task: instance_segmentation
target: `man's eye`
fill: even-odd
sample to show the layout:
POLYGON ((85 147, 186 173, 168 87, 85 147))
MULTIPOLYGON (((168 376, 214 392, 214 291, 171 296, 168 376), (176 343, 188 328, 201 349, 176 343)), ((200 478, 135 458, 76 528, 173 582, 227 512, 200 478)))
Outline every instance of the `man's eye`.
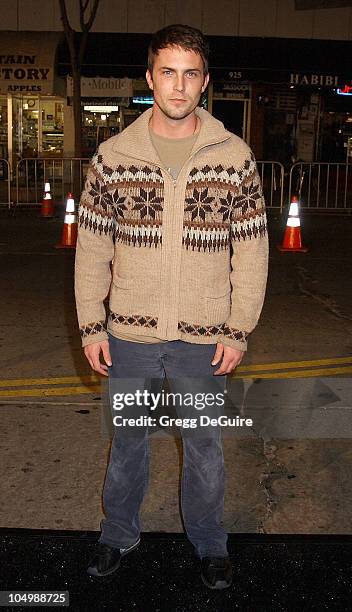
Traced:
POLYGON ((195 72, 189 72, 187 73, 189 77, 194 78, 196 75, 197 77, 197 73, 195 72))
POLYGON ((168 70, 164 70, 163 73, 164 75, 168 76, 172 74, 172 71, 168 70))

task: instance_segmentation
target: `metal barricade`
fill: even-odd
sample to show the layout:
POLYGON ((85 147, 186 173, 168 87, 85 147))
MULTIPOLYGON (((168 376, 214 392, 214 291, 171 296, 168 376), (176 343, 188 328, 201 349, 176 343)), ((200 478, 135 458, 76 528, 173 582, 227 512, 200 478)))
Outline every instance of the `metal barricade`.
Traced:
POLYGON ((352 212, 352 164, 344 163, 314 162, 309 163, 303 162, 297 162, 290 168, 288 201, 291 201, 291 195, 298 195, 299 197, 301 208, 313 211, 323 211, 352 212))
POLYGON ((18 161, 16 168, 16 206, 35 206, 41 203, 44 191, 44 186, 46 182, 50 182, 51 194, 54 200, 64 202, 68 192, 72 192, 78 198, 82 190, 89 162, 89 158, 77 158, 73 157, 57 158, 23 158, 18 161))
POLYGON ((284 186, 284 167, 281 163, 273 161, 257 161, 257 165, 262 184, 266 207, 269 209, 279 209, 281 213, 283 208, 284 186))
MULTIPOLYGON (((293 194, 300 195, 301 208, 316 211, 352 212, 352 164, 320 162, 297 162, 290 168, 287 185, 284 167, 281 163, 274 161, 259 160, 257 164, 267 208, 282 211, 284 207, 290 201, 293 194)), ((40 205, 43 195, 45 182, 50 182, 52 197, 58 202, 64 202, 69 191, 73 192, 77 200, 82 190, 90 159, 70 157, 66 158, 43 158, 24 158, 17 162, 15 174, 15 186, 11 194, 10 177, 10 168, 7 160, 0 160, 0 204, 2 200, 9 206, 11 205, 11 196, 16 206, 40 205), (1 190, 1 166, 4 174, 3 188, 1 190)))
POLYGON ((10 168, 8 160, 0 157, 0 206, 10 208, 11 204, 11 182, 10 168))

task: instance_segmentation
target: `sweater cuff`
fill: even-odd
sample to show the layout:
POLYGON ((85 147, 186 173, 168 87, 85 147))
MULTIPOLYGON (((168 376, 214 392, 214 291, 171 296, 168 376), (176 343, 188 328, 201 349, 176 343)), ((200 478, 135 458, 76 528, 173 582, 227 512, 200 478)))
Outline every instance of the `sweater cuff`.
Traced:
POLYGON ((80 332, 82 344, 82 347, 88 346, 88 345, 108 340, 108 336, 105 321, 97 321, 84 325, 80 326, 80 332))
POLYGON ((250 333, 243 331, 224 325, 223 333, 218 341, 225 345, 238 350, 245 352, 247 349, 247 338, 250 333))

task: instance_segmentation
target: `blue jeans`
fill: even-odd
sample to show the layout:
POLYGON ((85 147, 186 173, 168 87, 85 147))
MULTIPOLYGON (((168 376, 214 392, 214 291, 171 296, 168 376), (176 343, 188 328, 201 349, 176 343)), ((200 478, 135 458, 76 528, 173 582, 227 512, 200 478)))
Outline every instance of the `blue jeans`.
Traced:
MULTIPOLYGON (((171 393, 194 393, 201 389, 207 393, 225 393, 226 376, 213 376, 213 372, 219 367, 210 365, 217 345, 204 345, 175 341, 153 344, 134 343, 118 339, 110 335, 109 340, 112 362, 109 373, 110 403, 114 391, 132 392, 137 389, 155 389, 155 380, 162 384, 166 376, 171 393)), ((181 427, 183 443, 183 462, 181 492, 181 506, 184 525, 189 539, 199 557, 212 556, 227 556, 227 534, 221 525, 224 501, 225 476, 220 426, 208 427, 207 433, 200 436, 181 427)), ((136 435, 126 435, 122 427, 116 428, 112 443, 111 453, 103 493, 105 519, 101 523, 102 530, 100 541, 116 548, 127 547, 135 543, 140 534, 139 512, 148 483, 149 463, 149 430, 147 426, 136 435)), ((176 405, 177 417, 183 417, 191 409, 176 405)), ((133 414, 132 409, 125 406, 122 412, 124 417, 133 414)))

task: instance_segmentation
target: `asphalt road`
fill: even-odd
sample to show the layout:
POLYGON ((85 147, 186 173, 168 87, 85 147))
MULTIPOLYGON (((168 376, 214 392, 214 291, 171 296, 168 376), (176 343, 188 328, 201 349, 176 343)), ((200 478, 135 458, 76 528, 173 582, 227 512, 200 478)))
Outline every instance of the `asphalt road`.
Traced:
MULTIPOLYGON (((309 249, 307 254, 279 253, 276 246, 283 238, 283 219, 270 216, 270 267, 267 295, 260 323, 250 338, 248 352, 229 388, 234 410, 253 415, 254 426, 251 430, 223 436, 227 475, 227 487, 224 525, 231 532, 305 533, 352 533, 351 438, 352 314, 352 276, 351 217, 307 216, 302 220, 303 241, 309 249)), ((74 251, 55 250, 61 234, 61 221, 40 219, 36 211, 19 211, 13 216, 0 211, 1 311, 0 322, 1 366, 0 397, 2 424, 0 452, 4 475, 0 507, 0 526, 63 529, 98 529, 101 516, 101 494, 109 448, 106 426, 107 409, 103 384, 91 372, 82 353, 74 307, 73 284, 74 251)), ((164 431, 151 436, 151 477, 142 512, 143 528, 148 531, 182 531, 178 498, 182 453, 181 442, 164 431)))

